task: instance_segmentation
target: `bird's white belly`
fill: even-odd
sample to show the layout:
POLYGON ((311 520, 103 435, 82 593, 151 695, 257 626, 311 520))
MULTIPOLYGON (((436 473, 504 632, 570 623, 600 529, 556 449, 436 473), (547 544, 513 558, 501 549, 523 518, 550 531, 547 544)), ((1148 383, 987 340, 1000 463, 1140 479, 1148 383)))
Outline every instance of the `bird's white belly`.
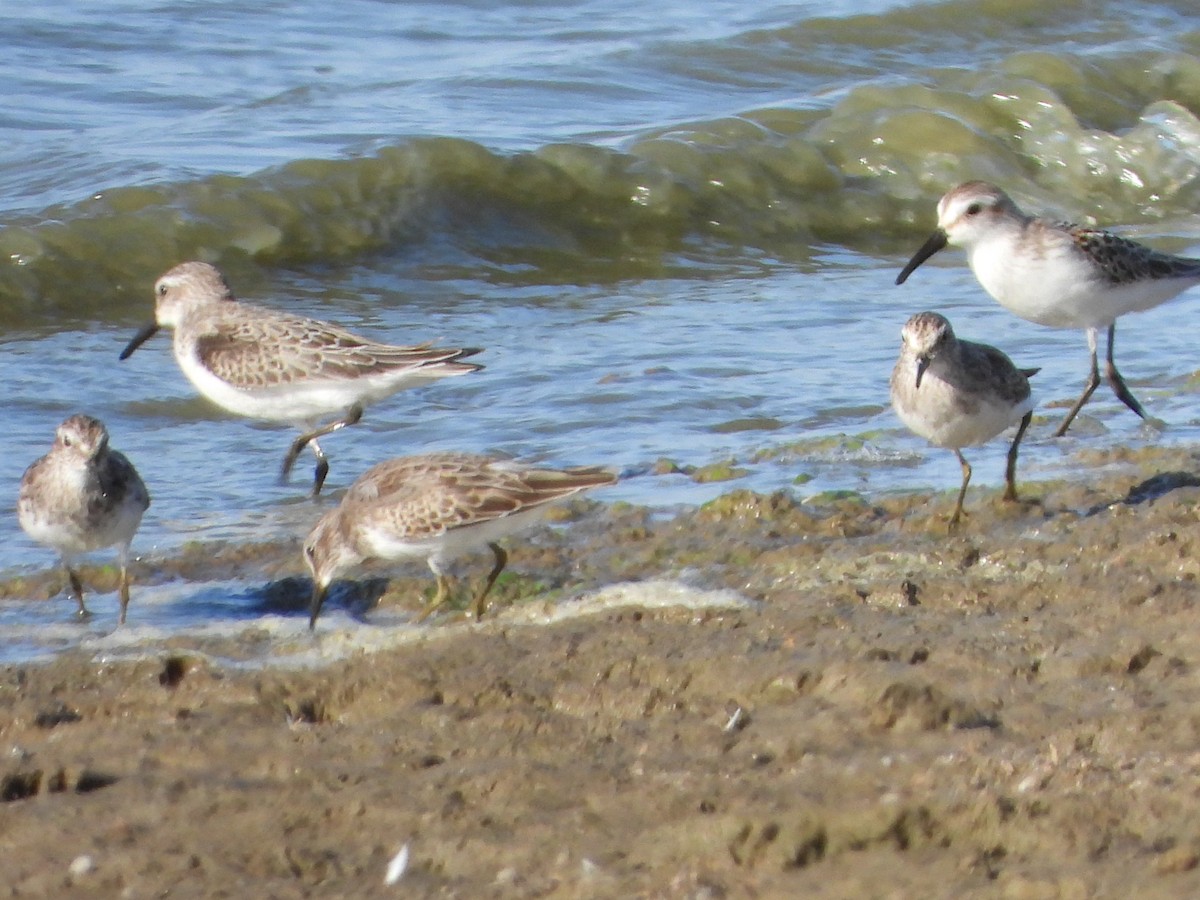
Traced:
POLYGON ((240 416, 290 424, 304 424, 349 409, 353 404, 367 405, 409 385, 403 383, 406 379, 415 384, 428 380, 404 373, 395 372, 357 378, 314 378, 261 387, 244 387, 233 385, 217 376, 186 350, 175 354, 181 370, 199 392, 217 405, 240 416))
POLYGON ((544 504, 537 507, 517 512, 510 515, 446 531, 434 536, 410 539, 386 522, 364 526, 361 533, 361 545, 366 555, 380 559, 427 558, 434 564, 450 561, 462 555, 530 527, 537 523, 551 504, 544 504))
POLYGON ((72 556, 129 542, 139 527, 144 511, 131 494, 112 514, 96 522, 88 523, 85 502, 81 497, 80 502, 53 509, 44 509, 34 505, 18 507, 19 524, 32 539, 65 555, 72 556))
POLYGON ((1193 280, 1182 278, 1147 279, 1115 285, 1106 280, 1102 272, 1069 245, 1049 248, 1037 253, 1024 252, 1006 243, 982 243, 970 254, 969 261, 977 280, 998 303, 1020 317, 1044 326, 1063 328, 1106 328, 1126 313, 1150 309, 1172 298, 1194 284, 1193 280))
POLYGON ((1033 408, 1032 395, 1014 406, 989 397, 980 398, 974 410, 965 413, 956 400, 956 391, 931 372, 927 372, 918 390, 910 392, 895 405, 897 415, 908 428, 934 445, 943 448, 961 448, 985 443, 1016 423, 1033 408))

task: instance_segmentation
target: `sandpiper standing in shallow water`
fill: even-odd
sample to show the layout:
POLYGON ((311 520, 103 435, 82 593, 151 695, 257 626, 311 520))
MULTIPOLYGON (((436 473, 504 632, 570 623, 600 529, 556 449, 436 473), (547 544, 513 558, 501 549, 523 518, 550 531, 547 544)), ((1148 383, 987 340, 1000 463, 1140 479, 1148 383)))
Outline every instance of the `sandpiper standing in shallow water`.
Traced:
POLYGON ((901 285, 920 264, 948 244, 965 248, 972 271, 989 294, 1008 310, 1032 322, 1053 327, 1087 329, 1092 368, 1084 390, 1059 427, 1056 436, 1065 434, 1074 418, 1100 383, 1096 343, 1100 329, 1107 328, 1106 376, 1117 397, 1142 418, 1146 415, 1115 366, 1113 355, 1116 319, 1125 313, 1148 310, 1200 283, 1200 260, 1169 255, 1104 231, 1025 215, 999 187, 976 181, 962 184, 945 194, 938 203, 938 228, 903 269, 895 282, 901 285))
POLYGON ((304 447, 310 445, 317 459, 313 495, 320 493, 329 465, 316 439, 359 421, 366 405, 399 391, 443 378, 475 372, 484 367, 460 361, 480 351, 475 348, 441 348, 428 345, 394 346, 359 337, 330 323, 239 303, 218 269, 204 262, 185 262, 165 272, 156 283, 156 320, 139 331, 120 355, 123 361, 163 326, 174 329, 173 351, 180 368, 201 394, 234 414, 294 425, 304 433, 291 444, 281 470, 284 479, 304 447), (318 426, 318 421, 332 414, 340 417, 318 426))
POLYGON ((131 541, 151 500, 148 491, 132 464, 119 452, 108 448, 109 435, 102 422, 85 415, 72 415, 58 427, 52 451, 29 466, 21 480, 17 507, 19 524, 31 538, 59 552, 81 615, 87 615, 81 582, 74 568, 77 555, 116 545, 120 570, 120 624, 124 624, 129 600, 128 561, 131 541))
POLYGON ((471 607, 476 620, 484 614, 486 596, 508 560, 498 540, 535 524, 551 503, 617 480, 614 474, 602 468, 582 467, 554 470, 481 455, 447 452, 397 458, 374 465, 355 481, 338 506, 320 519, 304 543, 304 556, 314 581, 309 629, 313 628, 333 579, 368 559, 424 558, 437 578, 437 592, 417 621, 423 620, 446 601, 449 588, 443 566, 461 554, 487 546, 494 555, 494 565, 471 607))
POLYGON ((962 468, 963 481, 949 525, 953 530, 959 522, 972 469, 960 449, 984 443, 1014 424, 1020 423, 1007 457, 1005 500, 1016 500, 1015 471, 1019 444, 1031 420, 1033 405, 1028 379, 1039 369, 1018 369, 1005 354, 990 345, 957 339, 947 318, 929 311, 912 316, 903 327, 901 352, 891 375, 890 390, 893 407, 908 428, 934 445, 954 450, 962 468))

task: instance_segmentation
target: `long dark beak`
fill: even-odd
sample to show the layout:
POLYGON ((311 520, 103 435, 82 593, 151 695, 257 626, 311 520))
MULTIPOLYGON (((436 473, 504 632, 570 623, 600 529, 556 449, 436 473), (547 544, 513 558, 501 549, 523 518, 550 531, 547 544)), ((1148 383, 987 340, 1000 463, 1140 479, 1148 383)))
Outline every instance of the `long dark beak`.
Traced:
POLYGON ((918 357, 915 386, 919 390, 922 379, 925 372, 928 368, 931 362, 930 357, 925 356, 918 357))
POLYGON ((314 586, 311 604, 310 625, 310 631, 315 630, 315 625, 324 601, 328 592, 328 585, 322 586, 314 579, 314 586))
POLYGON ((152 322, 144 326, 139 330, 120 354, 119 359, 123 361, 133 354, 142 344, 158 332, 160 326, 156 323, 152 322))
POLYGON ((939 228, 929 238, 907 263, 897 278, 895 283, 899 285, 904 283, 912 272, 930 257, 947 245, 948 239, 946 232, 939 228))

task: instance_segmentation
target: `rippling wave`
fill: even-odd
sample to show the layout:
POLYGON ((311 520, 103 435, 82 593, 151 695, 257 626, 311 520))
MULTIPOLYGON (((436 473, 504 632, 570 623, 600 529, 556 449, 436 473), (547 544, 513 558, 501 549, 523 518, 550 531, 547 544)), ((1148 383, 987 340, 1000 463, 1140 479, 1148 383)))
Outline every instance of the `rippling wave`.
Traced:
MULTIPOLYGON (((427 241, 446 241, 473 258, 548 269, 577 267, 586 279, 650 274, 666 254, 707 242, 746 247, 784 258, 803 258, 815 243, 893 251, 930 226, 932 201, 948 186, 967 177, 995 180, 1035 209, 1054 204, 1058 214, 1089 221, 1126 222, 1190 215, 1200 193, 1200 59, 1178 51, 1130 55, 1116 42, 1107 54, 1041 48, 1012 53, 970 70, 951 65, 956 48, 920 35, 936 8, 876 15, 869 30, 859 21, 820 20, 807 26, 739 36, 741 45, 766 45, 755 78, 789 63, 823 70, 833 44, 845 65, 861 58, 861 76, 824 95, 643 131, 618 149, 586 143, 555 143, 527 152, 497 152, 464 138, 410 138, 350 159, 303 159, 247 176, 215 175, 169 184, 112 187, 82 202, 9 221, 0 233, 0 320, 10 325, 50 317, 125 318, 144 311, 149 285, 167 264, 187 258, 205 258, 226 267, 326 264, 427 241), (879 60, 903 48, 908 60, 903 77, 885 76, 879 60), (917 39, 929 44, 930 67, 916 69, 910 62, 917 39)), ((1032 43, 1044 45, 1062 36, 1047 25, 1032 43)), ((951 4, 977 15, 996 3, 951 4)), ((996 20, 1012 23, 1012 4, 999 4, 1007 11, 996 20)))

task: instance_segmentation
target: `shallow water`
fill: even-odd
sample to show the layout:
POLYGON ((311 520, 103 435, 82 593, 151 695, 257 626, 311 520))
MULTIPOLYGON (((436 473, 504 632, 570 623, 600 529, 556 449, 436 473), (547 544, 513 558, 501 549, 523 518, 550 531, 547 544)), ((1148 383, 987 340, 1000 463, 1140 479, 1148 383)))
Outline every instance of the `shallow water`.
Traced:
MULTIPOLYGON (((440 448, 492 451, 556 463, 609 463, 628 477, 601 497, 666 507, 703 502, 731 486, 647 473, 661 456, 695 467, 731 459, 749 471, 733 484, 761 489, 884 491, 957 485, 957 461, 905 432, 887 407, 887 381, 904 319, 924 307, 946 312, 962 336, 990 341, 1040 373, 1033 382, 1045 416, 1028 435, 1019 473, 1030 479, 1075 472, 1080 449, 1197 440, 1194 373, 1200 350, 1185 323, 1195 296, 1121 322, 1117 358, 1131 386, 1166 430, 1143 426, 1103 389, 1065 442, 1048 435, 1086 373, 1085 338, 1020 322, 987 299, 954 250, 942 254, 897 288, 894 275, 934 225, 934 203, 946 188, 969 177, 997 180, 1028 208, 1111 225, 1172 251, 1199 254, 1200 38, 1189 3, 852 3, 707 6, 673 3, 647 11, 621 0, 575 3, 346 4, 335 22, 319 4, 65 4, 0 15, 0 74, 11 87, 0 103, 0 347, 8 391, 0 461, 0 572, 47 568, 53 557, 19 532, 13 506, 22 469, 48 449, 56 423, 80 409, 102 418, 155 496, 135 548, 148 557, 171 555, 187 542, 304 534, 319 512, 305 498, 310 456, 283 487, 275 478, 290 432, 228 417, 194 395, 161 334, 122 364, 116 355, 151 311, 151 284, 164 269, 188 257, 217 262, 243 298, 320 316, 393 342, 437 341, 486 347, 484 373, 400 395, 370 409, 361 425, 328 438, 331 495, 379 458, 440 448)), ((978 486, 1001 482, 1005 440, 969 452, 978 486)))

